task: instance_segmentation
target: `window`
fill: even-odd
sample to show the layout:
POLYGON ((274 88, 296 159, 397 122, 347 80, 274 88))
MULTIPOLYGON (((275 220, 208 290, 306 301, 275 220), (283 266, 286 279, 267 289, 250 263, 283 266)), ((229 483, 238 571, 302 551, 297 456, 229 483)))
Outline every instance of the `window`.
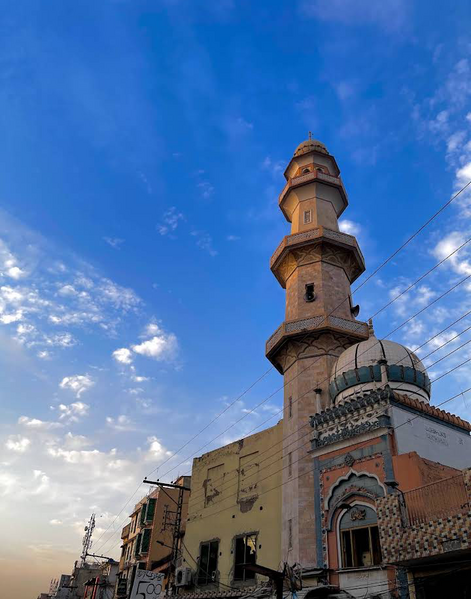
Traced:
POLYGON ((289 519, 288 522, 288 549, 292 549, 292 519, 289 519))
POLYGON ((311 302, 315 301, 316 297, 314 289, 314 283, 310 283, 305 285, 305 293, 304 298, 306 302, 311 302))
POLYGON ((288 402, 288 415, 290 419, 292 416, 292 396, 290 396, 288 402))
POLYGON ((244 565, 249 564, 256 564, 256 552, 257 538, 256 534, 250 534, 235 538, 235 551, 234 574, 234 581, 238 581, 255 580, 255 572, 244 569, 244 565))
POLYGON ((310 172, 310 169, 306 167, 306 169, 305 167, 302 171, 302 174, 306 174, 310 172))
POLYGON ((198 573, 198 585, 203 585, 216 581, 217 575, 219 544, 219 540, 203 543, 200 545, 200 553, 198 573))
POLYGON ((366 567, 380 564, 382 560, 376 514, 373 509, 365 506, 351 508, 342 518, 340 525, 342 560, 342 565, 344 568, 355 567, 366 567))
POLYGON ((292 452, 289 452, 288 455, 288 477, 291 477, 292 475, 292 452))
POLYGON ((312 214, 311 210, 305 210, 304 213, 304 224, 310 224, 312 221, 312 214))

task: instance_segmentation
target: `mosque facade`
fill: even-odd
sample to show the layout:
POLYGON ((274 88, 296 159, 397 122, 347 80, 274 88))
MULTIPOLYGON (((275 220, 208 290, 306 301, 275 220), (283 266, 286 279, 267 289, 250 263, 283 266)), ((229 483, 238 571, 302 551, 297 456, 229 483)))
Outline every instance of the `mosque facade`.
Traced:
MULTIPOLYGON (((266 343, 266 356, 284 377, 283 456, 283 476, 281 530, 281 560, 301 567, 304 589, 320 584, 345 591, 356 597, 433 596, 425 590, 438 563, 445 572, 454 562, 471 558, 471 509, 470 504, 471 424, 430 404, 431 383, 425 367, 416 354, 399 343, 376 338, 372 323, 358 321, 359 307, 352 302, 351 285, 365 270, 364 260, 356 239, 339 230, 338 219, 349 203, 336 160, 322 143, 311 138, 298 146, 284 174, 287 182, 279 198, 279 206, 286 220, 291 223, 291 234, 285 237, 271 258, 270 268, 286 292, 285 320, 266 343), (419 573, 416 585, 413 572, 419 573), (444 527, 443 516, 450 520, 444 527)), ((469 576, 469 571, 453 575, 457 589, 464 588, 460 577, 469 576)), ((440 584, 452 584, 445 575, 440 584)))

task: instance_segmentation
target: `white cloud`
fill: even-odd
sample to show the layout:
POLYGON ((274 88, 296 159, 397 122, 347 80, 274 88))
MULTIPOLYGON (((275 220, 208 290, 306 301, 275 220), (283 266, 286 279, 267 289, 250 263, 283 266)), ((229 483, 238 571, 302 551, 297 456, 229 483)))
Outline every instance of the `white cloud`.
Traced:
POLYGON ((121 244, 125 242, 124 241, 123 239, 117 238, 103 237, 103 240, 114 249, 120 249, 121 244))
POLYGON ((70 404, 69 405, 61 404, 58 406, 59 416, 59 420, 64 420, 67 424, 77 422, 82 418, 88 416, 89 408, 90 406, 82 402, 78 401, 70 404))
POLYGON ((106 417, 106 422, 107 426, 117 431, 122 432, 131 431, 136 430, 135 424, 125 415, 119 415, 116 419, 111 417, 106 417))
POLYGON ((408 4, 403 0, 383 0, 379 2, 372 2, 368 0, 331 0, 327 3, 317 0, 301 0, 299 5, 302 16, 308 17, 323 21, 339 22, 358 27, 360 16, 362 25, 368 24, 379 26, 388 31, 402 32, 407 23, 408 13, 408 4))
POLYGON ((240 240, 241 238, 239 236, 233 235, 228 235, 226 238, 226 240, 231 242, 240 240))
POLYGON ((55 422, 45 421, 38 419, 25 416, 20 416, 17 423, 30 429, 41 430, 48 430, 56 428, 61 428, 62 424, 55 422))
POLYGON ((112 354, 113 358, 117 361, 123 364, 131 364, 133 360, 132 351, 127 348, 122 348, 115 350, 112 354))
POLYGON ((29 448, 31 444, 31 440, 29 438, 19 435, 14 436, 9 436, 4 446, 9 450, 18 453, 25 453, 29 448))
POLYGON ((163 236, 173 233, 177 228, 180 222, 184 222, 185 218, 183 214, 177 211, 176 207, 171 207, 164 213, 162 218, 162 222, 157 228, 158 232, 163 236))
POLYGON ((200 191, 201 195, 204 199, 208 199, 212 196, 214 192, 214 188, 212 184, 208 181, 205 180, 198 183, 197 182, 197 187, 200 191))
POLYGON ((59 386, 63 389, 69 389, 75 393, 78 398, 85 392, 89 390, 95 383, 92 378, 88 375, 74 375, 72 376, 64 377, 61 382, 59 386))
POLYGON ((63 524, 62 520, 56 519, 51 519, 49 522, 50 525, 54 526, 58 526, 63 524))
POLYGON ((147 441, 149 445, 148 451, 146 456, 146 460, 151 461, 156 461, 158 462, 170 457, 173 455, 171 451, 166 450, 160 441, 155 436, 147 437, 147 441))
POLYGON ((64 447, 67 449, 81 449, 88 446, 92 443, 90 439, 83 435, 75 435, 69 432, 64 436, 64 447))
POLYGON ((178 350, 178 342, 176 337, 173 333, 167 334, 160 330, 159 334, 139 344, 133 345, 132 349, 134 352, 159 361, 171 360, 175 357, 178 350))
MULTIPOLYGON (((434 256, 441 260, 445 258, 460 247, 466 240, 465 234, 458 231, 453 231, 438 242, 432 252, 434 256)), ((471 274, 471 261, 469 257, 469 246, 467 245, 457 252, 446 261, 446 264, 450 265, 457 274, 466 275, 471 274)))
POLYGON ((339 222, 339 227, 340 231, 350 235, 357 236, 361 233, 361 226, 357 223, 351 220, 345 219, 341 219, 339 222))
POLYGON ((196 245, 201 249, 209 253, 210 256, 214 257, 219 253, 214 249, 212 237, 205 231, 192 231, 191 235, 196 238, 196 245))

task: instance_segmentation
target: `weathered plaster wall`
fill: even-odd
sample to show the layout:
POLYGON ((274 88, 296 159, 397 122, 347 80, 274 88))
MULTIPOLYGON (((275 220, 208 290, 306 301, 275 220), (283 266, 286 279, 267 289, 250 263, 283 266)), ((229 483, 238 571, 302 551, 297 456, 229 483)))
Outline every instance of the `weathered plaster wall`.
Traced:
POLYGON ((190 556, 199 558, 201 542, 219 539, 218 569, 223 584, 233 584, 234 548, 234 538, 245 533, 257 533, 257 563, 277 570, 280 560, 281 533, 280 529, 281 515, 282 421, 278 425, 208 453, 194 460, 192 474, 192 491, 190 497, 186 532, 184 542, 187 549, 183 551, 184 564, 196 571, 195 563, 190 556))
POLYGON ((391 410, 392 423, 395 428, 395 435, 398 453, 401 454, 415 451, 422 457, 452 467, 462 469, 471 467, 471 436, 465 432, 434 419, 412 413, 408 410, 393 406, 391 410))

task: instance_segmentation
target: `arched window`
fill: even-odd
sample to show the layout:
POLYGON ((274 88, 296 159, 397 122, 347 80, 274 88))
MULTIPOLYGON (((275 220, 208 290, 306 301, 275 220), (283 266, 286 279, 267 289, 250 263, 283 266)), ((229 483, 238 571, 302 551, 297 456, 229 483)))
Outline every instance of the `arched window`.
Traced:
POLYGON ((302 170, 302 174, 307 174, 311 171, 310 170, 309 168, 305 168, 302 170))
POLYGON ((339 525, 342 565, 343 568, 356 567, 366 567, 375 565, 379 565, 382 561, 376 512, 372 508, 362 505, 357 505, 351 507, 342 517, 339 525))

